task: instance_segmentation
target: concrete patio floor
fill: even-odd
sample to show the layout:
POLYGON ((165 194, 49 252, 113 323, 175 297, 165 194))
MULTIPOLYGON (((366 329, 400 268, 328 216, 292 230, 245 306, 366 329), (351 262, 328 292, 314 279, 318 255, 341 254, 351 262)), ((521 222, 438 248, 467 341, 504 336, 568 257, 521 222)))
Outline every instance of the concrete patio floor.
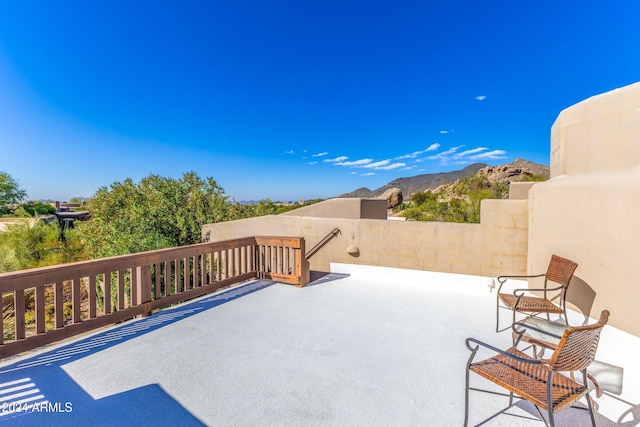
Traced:
MULTIPOLYGON (((334 263, 332 271, 303 289, 266 281, 252 282, 73 340, 3 361, 0 366, 0 422, 18 425, 166 425, 255 426, 447 426, 463 424, 465 367, 469 353, 463 341, 471 336, 505 349, 511 344, 510 332, 495 333, 495 296, 486 285, 490 278, 334 263), (23 411, 10 412, 11 402, 27 400, 12 407, 23 411)), ((606 390, 596 401, 598 426, 640 425, 640 339, 607 325, 603 332, 593 372, 606 390)), ((544 425, 530 405, 521 403, 502 413, 508 398, 471 391, 470 425, 544 425)), ((590 425, 587 411, 571 408, 558 414, 555 421, 561 426, 590 425)), ((472 386, 492 388, 487 381, 472 375, 472 386)), ((581 322, 583 318, 574 312, 570 318, 581 322)))

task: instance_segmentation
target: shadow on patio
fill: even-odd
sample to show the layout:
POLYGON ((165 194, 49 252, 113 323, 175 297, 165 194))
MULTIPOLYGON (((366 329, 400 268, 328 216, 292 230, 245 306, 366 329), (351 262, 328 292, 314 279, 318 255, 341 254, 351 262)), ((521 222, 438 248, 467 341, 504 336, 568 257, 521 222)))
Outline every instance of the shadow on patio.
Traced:
MULTIPOLYGON (((30 403, 49 401, 60 413, 5 414, 0 419, 16 425, 64 424, 127 425, 461 425, 464 415, 464 368, 468 354, 463 340, 470 335, 503 348, 511 344, 509 333, 495 334, 495 293, 490 293, 484 277, 340 264, 332 266, 332 273, 315 277, 314 287, 297 288, 268 281, 256 281, 108 329, 88 337, 14 359, 0 369, 0 397, 7 403, 9 394, 25 393, 23 399, 42 395, 30 403), (64 412, 67 402, 71 404, 72 412, 64 412)), ((603 374, 624 373, 619 396, 608 391, 598 400, 598 426, 637 425, 640 375, 633 359, 640 351, 640 340, 608 326, 604 331, 597 357, 604 367, 603 374)), ((543 425, 534 409, 521 403, 502 414, 507 399, 471 394, 471 422, 492 425, 543 425)), ((568 410, 558 414, 557 425, 583 425, 589 414, 582 410, 568 410)))

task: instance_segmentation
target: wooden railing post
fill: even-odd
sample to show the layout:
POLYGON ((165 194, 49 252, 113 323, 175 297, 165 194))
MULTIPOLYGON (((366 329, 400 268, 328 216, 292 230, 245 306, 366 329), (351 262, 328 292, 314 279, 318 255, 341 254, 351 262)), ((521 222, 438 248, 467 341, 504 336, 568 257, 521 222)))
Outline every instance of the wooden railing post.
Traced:
MULTIPOLYGON (((144 305, 150 303, 151 299, 151 274, 149 266, 139 266, 135 268, 136 272, 135 277, 135 284, 136 290, 135 294, 137 298, 137 301, 135 301, 135 305, 139 306, 144 305)), ((145 316, 150 314, 150 306, 149 309, 145 310, 145 316)))
POLYGON ((310 283, 310 269, 309 262, 305 256, 305 242, 304 238, 300 238, 300 248, 295 252, 296 264, 296 271, 300 276, 300 281, 297 287, 303 287, 310 283))

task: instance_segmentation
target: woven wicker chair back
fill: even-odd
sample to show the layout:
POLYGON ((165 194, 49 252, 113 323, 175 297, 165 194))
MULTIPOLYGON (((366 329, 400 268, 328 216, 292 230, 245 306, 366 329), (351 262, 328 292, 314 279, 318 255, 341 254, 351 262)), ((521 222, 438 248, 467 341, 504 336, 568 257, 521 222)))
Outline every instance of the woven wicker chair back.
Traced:
POLYGON ((578 265, 578 264, 570 260, 558 256, 554 254, 551 258, 546 275, 546 279, 552 281, 561 285, 568 286, 578 265))
POLYGON ((601 332, 609 317, 609 311, 605 310, 601 314, 599 321, 595 324, 583 326, 567 327, 562 338, 552 356, 548 361, 552 369, 559 371, 571 371, 582 370, 588 367, 594 360, 601 332))

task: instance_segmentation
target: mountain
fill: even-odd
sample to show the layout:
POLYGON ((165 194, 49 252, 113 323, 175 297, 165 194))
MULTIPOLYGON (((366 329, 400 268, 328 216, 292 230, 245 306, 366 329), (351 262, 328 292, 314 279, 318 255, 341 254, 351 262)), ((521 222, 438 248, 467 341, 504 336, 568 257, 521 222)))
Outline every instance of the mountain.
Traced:
POLYGON ((378 197, 390 188, 400 188, 405 199, 409 199, 412 194, 430 189, 434 189, 441 185, 451 183, 466 176, 475 175, 480 169, 490 166, 482 163, 475 163, 460 170, 448 172, 444 172, 432 174, 425 174, 404 178, 398 178, 377 189, 372 191, 367 188, 360 188, 349 193, 346 193, 338 197, 347 198, 374 198, 378 197))
POLYGON ((345 198, 377 198, 387 190, 393 188, 399 188, 402 192, 404 199, 409 200, 413 194, 427 190, 432 190, 443 185, 451 184, 465 177, 478 174, 485 175, 490 182, 500 181, 505 183, 520 181, 526 177, 539 176, 549 178, 550 170, 548 166, 539 164, 523 159, 517 159, 513 162, 505 165, 493 166, 481 163, 475 163, 457 171, 418 175, 413 177, 399 178, 375 190, 371 190, 367 188, 361 188, 339 196, 345 198))

